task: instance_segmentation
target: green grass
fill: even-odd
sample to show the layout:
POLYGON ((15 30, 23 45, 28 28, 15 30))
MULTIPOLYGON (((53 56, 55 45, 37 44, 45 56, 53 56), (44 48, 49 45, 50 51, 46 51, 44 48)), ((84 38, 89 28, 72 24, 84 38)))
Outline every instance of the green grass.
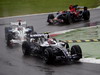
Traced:
POLYGON ((8 16, 22 15, 29 14, 39 13, 52 12, 62 10, 67 10, 69 5, 73 4, 77 4, 83 6, 91 7, 92 8, 98 6, 100 3, 98 1, 100 0, 0 0, 0 15, 1 17, 8 16))
POLYGON ((99 39, 100 37, 99 32, 100 34, 100 27, 99 26, 97 27, 90 28, 82 29, 77 29, 70 32, 67 32, 63 34, 56 36, 57 39, 66 40, 82 40, 95 39, 99 39))
POLYGON ((81 49, 82 49, 83 55, 85 58, 95 58, 100 59, 100 45, 99 47, 100 43, 100 42, 86 42, 84 43, 69 43, 70 47, 73 45, 78 44, 76 45, 80 45, 81 49))
MULTIPOLYGON (((62 41, 69 40, 82 40, 95 39, 100 39, 100 33, 99 35, 100 31, 100 26, 96 27, 88 28, 78 29, 77 29, 73 31, 64 33, 64 34, 59 35, 55 37, 57 40, 64 40, 62 41)), ((83 54, 84 57, 88 58, 88 57, 100 59, 100 42, 84 42, 80 43, 69 43, 70 47, 73 45, 77 44, 81 46, 83 54)))

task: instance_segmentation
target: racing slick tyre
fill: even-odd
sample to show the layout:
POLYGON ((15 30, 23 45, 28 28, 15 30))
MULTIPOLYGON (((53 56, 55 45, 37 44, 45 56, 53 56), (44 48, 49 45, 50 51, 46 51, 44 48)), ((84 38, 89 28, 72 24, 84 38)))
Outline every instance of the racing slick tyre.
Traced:
POLYGON ((28 26, 25 28, 29 28, 31 30, 28 32, 29 34, 34 33, 34 27, 32 26, 28 26))
POLYGON ((44 55, 43 59, 44 63, 49 64, 53 63, 54 59, 55 61, 55 56, 53 54, 53 48, 51 47, 49 47, 44 50, 44 55))
POLYGON ((6 43, 8 47, 12 47, 11 39, 12 40, 13 39, 13 35, 10 33, 9 33, 6 38, 6 43))
POLYGON ((5 27, 5 38, 7 41, 7 36, 10 32, 11 29, 12 31, 12 28, 10 27, 5 27))
POLYGON ((83 15, 83 19, 85 20, 89 20, 90 18, 90 12, 88 10, 84 10, 83 15))
POLYGON ((26 56, 30 55, 31 51, 29 43, 26 41, 24 41, 22 45, 22 51, 24 56, 26 56))
POLYGON ((50 20, 54 19, 54 15, 53 14, 49 14, 48 17, 47 22, 50 24, 54 23, 50 21, 50 20))
POLYGON ((71 54, 74 60, 77 61, 81 58, 82 58, 82 51, 79 45, 73 45, 71 48, 71 54))
POLYGON ((70 14, 68 13, 65 18, 64 21, 66 24, 71 24, 72 20, 70 14))
POLYGON ((33 32, 33 34, 37 34, 37 32, 33 32))

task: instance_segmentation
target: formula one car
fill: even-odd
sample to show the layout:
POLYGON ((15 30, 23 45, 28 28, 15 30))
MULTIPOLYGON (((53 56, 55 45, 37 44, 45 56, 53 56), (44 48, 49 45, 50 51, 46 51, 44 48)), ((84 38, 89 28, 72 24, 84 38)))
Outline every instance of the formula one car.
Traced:
POLYGON ((29 34, 34 33, 34 29, 33 26, 27 26, 25 21, 23 22, 22 23, 20 19, 18 22, 11 22, 11 26, 9 27, 5 27, 5 35, 6 43, 8 47, 11 47, 15 44, 22 44, 22 42, 26 40, 26 38, 29 34), (23 26, 21 25, 25 25, 25 27, 23 26))
POLYGON ((71 51, 68 44, 68 43, 62 41, 58 41, 54 38, 49 38, 49 35, 47 34, 33 34, 35 35, 30 35, 30 38, 26 41, 23 42, 22 47, 23 54, 26 56, 28 55, 37 56, 43 59, 43 62, 47 64, 51 64, 55 62, 68 63, 72 62, 76 62, 80 59, 82 58, 82 51, 79 45, 74 45, 71 47, 71 51))
POLYGON ((84 20, 89 20, 90 18, 90 13, 88 9, 86 8, 88 7, 84 7, 76 5, 71 5, 70 4, 69 9, 68 11, 62 11, 58 12, 56 16, 53 15, 55 14, 49 14, 47 20, 48 23, 51 24, 70 24, 70 23, 79 21, 84 20))

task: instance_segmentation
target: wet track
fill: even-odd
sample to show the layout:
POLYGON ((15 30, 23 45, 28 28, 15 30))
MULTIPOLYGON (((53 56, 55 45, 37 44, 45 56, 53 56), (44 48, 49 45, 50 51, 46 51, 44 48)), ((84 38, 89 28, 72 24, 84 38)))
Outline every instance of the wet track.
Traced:
MULTIPOLYGON (((51 32, 63 30, 75 28, 87 26, 89 22, 84 22, 84 21, 77 23, 76 23, 69 25, 57 25, 53 26, 51 25, 47 25, 46 21, 47 15, 37 15, 33 16, 21 17, 8 18, 0 19, 0 75, 81 75, 79 74, 84 75, 100 75, 100 65, 92 64, 83 63, 79 63, 68 65, 49 65, 43 64, 42 60, 40 59, 38 59, 34 57, 23 57, 22 50, 21 52, 21 47, 16 47, 11 49, 6 47, 4 35, 4 30, 5 26, 9 25, 9 23, 15 21, 19 19, 24 20, 26 21, 28 25, 33 25, 35 29, 35 31, 41 33, 41 32, 45 32, 49 31, 51 32)), ((100 10, 91 10, 90 13, 91 13, 91 17, 90 22, 93 23, 95 22, 96 23, 100 21, 100 10)))

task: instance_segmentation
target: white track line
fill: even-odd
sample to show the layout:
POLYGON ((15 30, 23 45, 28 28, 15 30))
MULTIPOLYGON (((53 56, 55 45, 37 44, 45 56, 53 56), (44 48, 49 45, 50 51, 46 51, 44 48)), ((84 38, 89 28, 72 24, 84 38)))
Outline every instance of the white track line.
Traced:
POLYGON ((84 27, 80 28, 72 29, 60 31, 49 33, 52 34, 62 34, 68 32, 74 31, 80 29, 86 29, 91 28, 100 27, 100 25, 98 25, 96 26, 84 27))
POLYGON ((7 19, 11 18, 24 17, 34 16, 45 15, 52 13, 52 14, 57 12, 51 12, 49 13, 44 13, 34 14, 22 15, 16 16, 6 17, 0 18, 1 19, 6 19, 9 18, 7 19))
POLYGON ((80 59, 80 62, 91 63, 96 64, 100 64, 100 59, 92 58, 84 58, 80 59))

